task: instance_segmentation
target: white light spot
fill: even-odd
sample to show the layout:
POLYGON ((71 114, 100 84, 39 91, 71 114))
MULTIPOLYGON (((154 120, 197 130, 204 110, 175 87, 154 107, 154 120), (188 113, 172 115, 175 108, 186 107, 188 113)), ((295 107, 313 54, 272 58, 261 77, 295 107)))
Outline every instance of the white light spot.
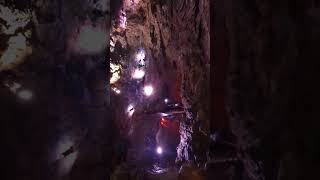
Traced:
POLYGON ((157 147, 156 151, 157 151, 158 154, 162 154, 163 153, 163 149, 161 147, 157 147))
POLYGON ((33 95, 31 91, 27 90, 22 90, 17 93, 17 94, 19 98, 26 100, 31 100, 33 95))
POLYGON ((147 97, 148 96, 152 95, 153 91, 153 87, 149 85, 150 86, 145 86, 144 89, 144 93, 147 97))
POLYGON ((127 109, 127 112, 131 112, 130 111, 134 110, 134 106, 131 104, 130 104, 127 109))
POLYGON ((132 77, 134 79, 142 79, 145 75, 145 71, 143 70, 137 69, 133 72, 132 77))
POLYGON ((129 112, 129 117, 131 117, 135 111, 134 108, 133 110, 129 112))
POLYGON ((120 78, 121 65, 117 65, 112 63, 110 63, 110 67, 111 71, 110 71, 112 75, 110 80, 110 84, 113 84, 117 82, 120 78))
POLYGON ((168 116, 168 114, 166 113, 161 113, 161 116, 168 116))
POLYGON ((131 104, 130 104, 127 109, 127 112, 130 118, 132 116, 135 110, 133 105, 131 104))
POLYGON ((115 87, 112 88, 112 89, 116 94, 120 94, 122 92, 120 90, 115 87))
POLYGON ((164 100, 165 103, 168 103, 169 101, 166 97, 164 100))

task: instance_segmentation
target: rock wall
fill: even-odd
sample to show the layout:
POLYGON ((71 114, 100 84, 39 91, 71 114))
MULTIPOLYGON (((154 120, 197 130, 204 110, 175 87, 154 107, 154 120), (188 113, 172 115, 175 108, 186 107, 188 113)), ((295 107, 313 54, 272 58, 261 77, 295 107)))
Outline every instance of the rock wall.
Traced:
POLYGON ((320 5, 314 1, 232 1, 226 1, 223 5, 225 12, 219 12, 225 15, 230 45, 229 106, 231 117, 231 125, 233 132, 237 135, 240 148, 243 152, 243 159, 247 172, 252 175, 251 179, 310 179, 315 174, 317 154, 319 147, 314 139, 319 136, 315 128, 320 127, 316 120, 318 116, 316 112, 317 106, 319 86, 316 82, 318 61, 319 54, 316 49, 319 38, 319 17, 316 12, 320 5))
MULTIPOLYGON (((109 0, 91 1, 63 1, 59 0, 49 1, 38 0, 18 2, 1 1, 1 7, 8 7, 13 13, 13 17, 22 12, 28 14, 21 17, 31 16, 26 25, 16 29, 12 28, 17 24, 21 23, 19 19, 11 24, 11 20, 6 11, 1 11, 1 29, 10 28, 6 31, 1 31, 1 37, 4 41, 16 36, 26 38, 26 46, 33 50, 18 61, 14 58, 4 62, 5 52, 9 52, 7 57, 15 57, 17 51, 6 51, 10 45, 1 47, 1 116, 4 124, 1 128, 4 146, 5 161, 8 169, 3 179, 96 179, 102 178, 107 179, 111 164, 112 154, 113 124, 110 111, 107 73, 109 68, 106 64, 106 53, 110 16, 108 15, 110 11, 109 0), (19 100, 19 88, 16 92, 11 90, 14 82, 20 84, 22 89, 29 89, 32 93, 32 100, 19 100), (64 158, 62 153, 70 149, 75 151, 64 158)), ((23 41, 19 41, 11 46, 18 46, 23 41)))
POLYGON ((202 166, 206 160, 206 150, 210 127, 209 111, 210 103, 210 89, 209 85, 210 67, 210 56, 209 27, 210 23, 209 12, 209 1, 204 0, 186 1, 188 0, 176 1, 171 0, 163 1, 154 1, 142 0, 135 6, 131 6, 127 8, 127 15, 128 23, 125 35, 128 45, 134 48, 138 48, 142 46, 146 49, 150 63, 148 67, 149 75, 146 80, 157 85, 160 92, 162 87, 168 84, 170 91, 169 96, 178 101, 182 100, 185 107, 188 113, 188 118, 181 123, 181 141, 178 150, 178 155, 177 159, 179 163, 188 161, 197 163, 202 166))

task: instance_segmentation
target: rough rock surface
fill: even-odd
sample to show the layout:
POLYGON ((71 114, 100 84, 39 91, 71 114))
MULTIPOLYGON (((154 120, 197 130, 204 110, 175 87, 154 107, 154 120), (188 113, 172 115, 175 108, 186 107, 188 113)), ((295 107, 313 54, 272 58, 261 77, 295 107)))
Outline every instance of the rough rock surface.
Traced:
POLYGON ((184 0, 180 1, 153 1, 141 0, 134 9, 128 8, 127 13, 128 24, 126 30, 125 35, 128 45, 134 49, 143 46, 146 50, 150 63, 148 67, 148 71, 152 72, 150 76, 146 78, 147 81, 156 84, 159 90, 166 85, 170 86, 170 90, 169 97, 178 101, 182 101, 188 113, 188 118, 181 123, 181 142, 178 148, 178 155, 177 160, 181 163, 187 161, 199 163, 198 165, 204 165, 206 158, 206 152, 210 126, 209 117, 210 97, 209 84, 210 66, 209 51, 210 53, 209 36, 209 1, 204 0, 188 1, 184 0))
POLYGON ((245 169, 252 174, 252 179, 310 179, 317 176, 313 170, 317 169, 319 146, 315 139, 319 137, 319 131, 314 130, 320 126, 317 120, 319 116, 317 112, 319 96, 319 86, 316 80, 319 54, 316 48, 319 41, 319 17, 316 12, 320 5, 314 1, 247 1, 229 0, 222 5, 224 11, 220 11, 220 15, 225 16, 225 23, 228 30, 228 37, 230 45, 230 59, 229 88, 230 98, 229 107, 231 115, 231 126, 239 140, 239 145, 245 155, 244 159, 245 169))
MULTIPOLYGON (((153 84, 156 91, 155 99, 152 99, 151 106, 144 107, 141 109, 148 109, 148 107, 154 107, 149 111, 156 111, 155 105, 165 97, 169 97, 170 100, 177 101, 182 101, 188 113, 188 119, 181 122, 181 142, 178 148, 178 155, 177 159, 180 164, 189 161, 204 167, 206 160, 206 150, 208 146, 210 124, 209 119, 210 95, 209 83, 210 63, 209 55, 210 49, 209 38, 209 1, 204 0, 188 1, 175 1, 171 0, 165 1, 158 1, 140 0, 135 4, 131 4, 130 1, 124 1, 124 9, 126 13, 127 23, 124 34, 114 36, 120 44, 130 50, 129 57, 134 56, 138 48, 145 48, 147 60, 146 64, 147 68, 145 83, 153 84)), ((130 58, 127 63, 130 64, 130 58)))
MULTIPOLYGON (((214 0, 123 0, 127 19, 126 29, 123 33, 112 27, 115 39, 115 53, 111 54, 111 60, 120 64, 124 70, 121 83, 127 83, 126 78, 130 78, 130 66, 137 49, 142 48, 146 51, 147 63, 146 83, 155 84, 155 95, 145 107, 137 107, 137 113, 146 110, 157 112, 155 104, 165 96, 175 101, 182 101, 187 113, 187 118, 181 122, 181 141, 177 149, 178 154, 177 163, 182 164, 187 162, 211 174, 207 174, 208 178, 266 180, 273 179, 287 180, 310 179, 317 177, 320 149, 318 141, 319 137, 318 106, 320 88, 317 81, 319 63, 318 43, 320 39, 320 25, 319 4, 316 0, 293 1, 288 0, 276 1, 214 0), (212 10, 216 21, 212 29, 214 36, 214 48, 210 47, 209 40, 210 19, 209 14, 209 2, 213 2, 212 10), (210 119, 212 103, 225 113, 217 119, 210 119), (213 72, 214 78, 210 81, 215 88, 218 83, 218 95, 210 92, 209 74, 213 72), (212 131, 230 125, 232 132, 224 131, 212 131), (209 54, 210 49, 219 54, 212 59, 209 54), (220 70, 221 77, 214 70, 220 70), (226 100, 226 90, 229 96, 226 100)), ((108 86, 109 72, 105 57, 104 41, 109 33, 104 27, 110 19, 109 12, 116 14, 120 8, 121 1, 115 2, 116 8, 109 10, 109 0, 64 1, 60 0, 47 1, 37 0, 33 1, 1 1, 1 31, 0 38, 3 43, 0 48, 0 76, 1 116, 3 120, 0 134, 4 137, 2 153, 7 166, 3 179, 106 179, 111 169, 113 131, 105 130, 115 130, 111 117, 117 121, 117 127, 127 128, 123 105, 129 103, 131 99, 111 98, 114 106, 110 106, 108 86), (20 88, 32 90, 33 98, 30 102, 22 100, 17 96, 20 88), (11 19, 3 15, 3 11, 15 16, 22 13, 25 18, 11 19), (65 158, 61 158, 63 152, 76 150, 65 158), (96 41, 92 43, 88 37, 93 36, 96 41)), ((137 92, 129 95, 136 98, 137 92)), ((132 91, 126 88, 123 92, 132 91)), ((131 84, 131 88, 138 88, 131 84)))
MULTIPOLYGON (((108 32, 105 26, 110 19, 107 14, 110 10, 106 0, 94 1, 81 1, 77 0, 69 1, 54 0, 50 1, 38 0, 34 1, 1 1, 1 6, 3 5, 14 11, 27 12, 31 19, 26 27, 16 29, 12 34, 1 32, 1 39, 5 40, 29 29, 31 35, 23 34, 26 38, 27 44, 32 49, 32 53, 27 55, 20 64, 13 62, 11 67, 2 70, 3 64, 0 64, 1 70, 1 118, 2 122, 1 133, 4 138, 3 145, 4 162, 8 169, 1 179, 107 179, 112 155, 113 124, 111 120, 111 116, 107 89, 108 85, 105 47, 99 47, 104 50, 93 52, 90 46, 86 47, 88 33, 98 30, 105 46, 108 32), (11 84, 15 82, 21 84, 21 88, 32 90, 33 98, 29 101, 20 100, 16 94, 7 87, 6 83, 11 84), (73 148, 75 152, 63 158, 61 153, 73 148), (84 48, 80 52, 74 47, 78 46, 84 48)), ((1 20, 6 21, 6 14, 1 10, 1 20)), ((3 53, 6 47, 1 47, 1 61, 3 61, 3 53)), ((14 51, 11 56, 15 55, 14 51)))

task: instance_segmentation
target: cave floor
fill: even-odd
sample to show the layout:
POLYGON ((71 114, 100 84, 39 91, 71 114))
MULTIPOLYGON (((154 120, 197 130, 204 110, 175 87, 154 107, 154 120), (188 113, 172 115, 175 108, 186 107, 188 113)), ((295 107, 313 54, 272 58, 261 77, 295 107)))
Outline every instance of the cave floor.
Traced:
POLYGON ((135 118, 132 123, 132 128, 129 133, 129 137, 130 145, 127 157, 127 161, 123 163, 118 167, 116 175, 112 178, 117 179, 136 179, 151 180, 164 179, 173 180, 178 179, 178 170, 175 164, 175 157, 171 156, 160 156, 155 152, 156 147, 154 143, 156 134, 158 130, 159 119, 161 116, 159 112, 155 114, 145 114, 135 118))

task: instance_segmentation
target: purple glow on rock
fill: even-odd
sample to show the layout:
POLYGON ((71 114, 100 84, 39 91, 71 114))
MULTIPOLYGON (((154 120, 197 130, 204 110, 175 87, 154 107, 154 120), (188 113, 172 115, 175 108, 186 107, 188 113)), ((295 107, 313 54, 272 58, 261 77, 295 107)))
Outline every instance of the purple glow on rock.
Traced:
POLYGON ((132 75, 132 78, 135 79, 142 79, 145 75, 145 74, 144 70, 139 69, 135 69, 135 70, 132 75))

